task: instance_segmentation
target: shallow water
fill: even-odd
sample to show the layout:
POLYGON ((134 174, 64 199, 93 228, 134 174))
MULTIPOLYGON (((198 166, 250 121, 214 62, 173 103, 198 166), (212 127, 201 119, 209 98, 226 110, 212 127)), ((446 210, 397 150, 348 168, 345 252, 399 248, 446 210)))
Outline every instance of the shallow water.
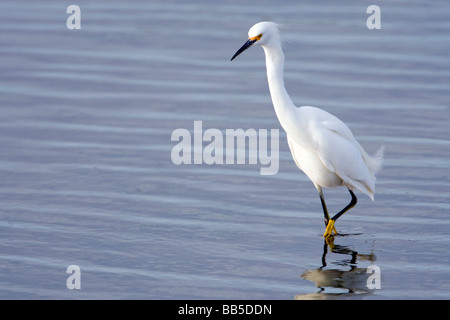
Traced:
MULTIPOLYGON (((0 3, 0 57, 0 153, 0 299, 351 299, 450 299, 449 244, 450 139, 449 128, 450 34, 449 7, 442 1, 380 1, 382 30, 366 29, 367 5, 355 0, 318 6, 313 3, 283 2, 222 1, 220 5, 210 5, 208 1, 129 1, 120 5, 102 1, 76 1, 82 12, 81 30, 66 29, 66 6, 52 1, 0 3), (286 86, 296 104, 319 106, 344 120, 364 147, 371 153, 384 143, 386 150, 384 167, 378 176, 375 203, 360 193, 358 205, 337 222, 337 229, 345 235, 334 238, 334 247, 324 244, 322 213, 317 191, 292 161, 285 138, 274 113, 266 83, 263 51, 254 47, 231 63, 228 59, 245 42, 248 27, 261 20, 273 20, 283 24, 286 58, 286 86), (193 132, 194 120, 203 120, 203 129, 280 129, 280 156, 279 173, 269 176, 260 175, 260 165, 173 165, 171 133, 179 127, 193 132), (69 290, 66 285, 68 265, 78 265, 81 270, 81 290, 69 290), (369 290, 365 284, 369 265, 380 267, 381 289, 369 290)), ((338 211, 351 200, 345 189, 324 190, 330 212, 338 211)))

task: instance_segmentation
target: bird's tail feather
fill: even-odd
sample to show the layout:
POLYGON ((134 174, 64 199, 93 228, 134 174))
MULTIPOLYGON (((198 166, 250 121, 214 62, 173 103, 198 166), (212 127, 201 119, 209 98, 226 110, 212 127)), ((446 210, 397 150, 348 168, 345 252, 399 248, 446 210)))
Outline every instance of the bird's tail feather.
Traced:
POLYGON ((360 149, 363 156, 364 161, 365 161, 370 172, 374 175, 381 169, 384 158, 384 145, 383 145, 374 153, 376 154, 371 155, 367 154, 364 149, 360 146, 360 149))
POLYGON ((383 163, 384 157, 384 145, 382 145, 375 153, 374 155, 368 157, 368 163, 369 167, 374 174, 378 172, 381 168, 383 163))
POLYGON ((352 181, 352 184, 359 190, 365 193, 370 197, 372 201, 374 201, 375 183, 376 177, 375 179, 375 174, 381 169, 384 158, 384 144, 372 155, 368 155, 361 147, 361 151, 363 155, 364 160, 366 163, 370 173, 371 179, 367 181, 352 181))

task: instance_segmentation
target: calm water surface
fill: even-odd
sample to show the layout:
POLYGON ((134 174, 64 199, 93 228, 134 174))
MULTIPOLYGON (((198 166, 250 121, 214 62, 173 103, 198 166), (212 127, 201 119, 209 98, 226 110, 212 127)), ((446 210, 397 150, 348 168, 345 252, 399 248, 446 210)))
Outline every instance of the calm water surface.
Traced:
MULTIPOLYGON (((0 113, 0 299, 446 299, 450 299, 450 211, 450 58, 450 7, 443 1, 380 1, 382 30, 367 30, 366 23, 368 2, 344 1, 324 4, 268 1, 226 1, 213 5, 208 1, 131 1, 119 4, 102 1, 76 1, 81 8, 81 30, 66 29, 66 4, 43 0, 0 3, 0 113), (248 27, 261 20, 273 20, 283 24, 286 56, 286 86, 296 104, 319 106, 344 120, 364 147, 372 153, 383 143, 386 149, 385 165, 378 176, 375 203, 360 193, 358 205, 338 221, 336 228, 346 236, 335 237, 334 246, 327 246, 321 236, 324 230, 320 200, 311 182, 296 167, 290 156, 284 132, 280 130, 280 167, 277 175, 260 176, 260 165, 174 165, 171 160, 172 131, 182 127, 192 132, 195 119, 203 121, 203 129, 281 129, 275 116, 267 87, 262 49, 254 48, 231 63, 229 59, 246 39, 248 27), (67 267, 74 264, 81 268, 81 290, 66 289, 67 267), (368 290, 365 284, 369 265, 380 267, 382 289, 368 290)), ((324 190, 330 211, 337 212, 350 201, 345 189, 324 190)))

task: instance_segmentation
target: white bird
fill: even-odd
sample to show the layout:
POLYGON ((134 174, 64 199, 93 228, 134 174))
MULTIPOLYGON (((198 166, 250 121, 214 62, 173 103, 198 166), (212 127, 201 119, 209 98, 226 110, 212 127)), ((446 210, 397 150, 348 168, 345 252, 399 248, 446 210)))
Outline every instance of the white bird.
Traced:
POLYGON ((249 40, 233 55, 232 60, 254 44, 261 45, 265 53, 268 83, 271 96, 275 111, 281 125, 287 134, 287 140, 295 163, 309 178, 314 184, 319 194, 324 214, 326 229, 324 234, 325 238, 337 233, 334 225, 336 220, 347 211, 356 205, 357 199, 353 191, 358 190, 364 193, 374 200, 375 182, 375 173, 381 168, 384 150, 383 146, 372 156, 368 155, 354 137, 350 130, 341 120, 327 112, 316 107, 304 106, 299 108, 294 105, 287 92, 284 85, 284 56, 277 24, 270 22, 260 22, 251 27, 248 33, 249 40), (322 190, 323 187, 329 188, 343 186, 348 188, 352 198, 349 204, 330 219, 322 190))

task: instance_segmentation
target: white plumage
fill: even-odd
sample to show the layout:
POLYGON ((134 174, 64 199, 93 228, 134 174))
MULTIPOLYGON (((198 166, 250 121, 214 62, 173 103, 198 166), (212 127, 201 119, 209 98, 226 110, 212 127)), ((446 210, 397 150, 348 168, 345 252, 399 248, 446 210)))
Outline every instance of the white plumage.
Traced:
POLYGON ((319 193, 324 213, 325 222, 327 226, 324 236, 329 237, 333 231, 337 234, 334 223, 341 215, 356 204, 356 197, 352 191, 357 190, 364 193, 374 200, 375 184, 375 174, 381 167, 383 156, 383 146, 372 156, 368 155, 354 137, 350 130, 341 120, 327 112, 318 108, 307 106, 297 108, 292 102, 286 91, 284 84, 284 57, 277 25, 272 22, 261 22, 254 25, 248 32, 249 39, 236 53, 231 60, 254 44, 260 44, 265 51, 268 83, 271 96, 275 111, 281 125, 286 132, 289 146, 294 160, 297 165, 309 178, 313 182, 319 193), (352 197, 351 203, 330 219, 323 196, 322 187, 331 188, 345 185, 349 190, 352 197))

